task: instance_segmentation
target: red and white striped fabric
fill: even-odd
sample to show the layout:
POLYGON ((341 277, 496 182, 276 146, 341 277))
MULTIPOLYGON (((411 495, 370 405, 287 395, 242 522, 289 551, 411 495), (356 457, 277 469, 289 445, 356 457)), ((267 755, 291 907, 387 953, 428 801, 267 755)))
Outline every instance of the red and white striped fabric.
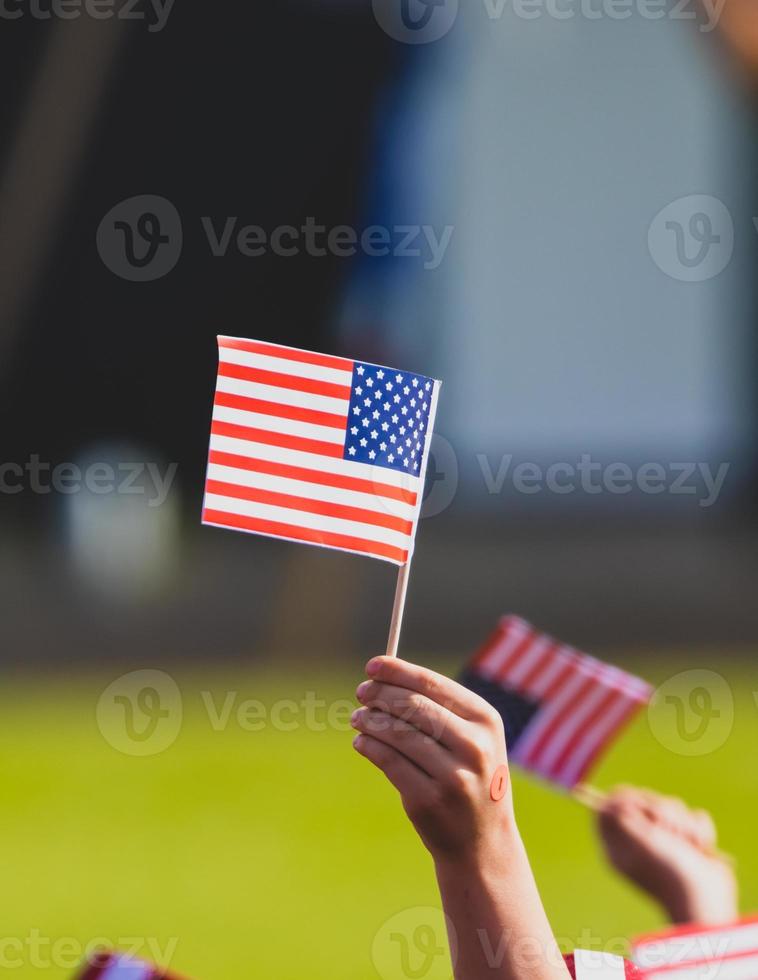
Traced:
POLYGON ((603 952, 580 950, 576 950, 573 956, 566 957, 567 966, 571 975, 576 980, 640 980, 641 976, 635 965, 619 956, 603 952))
POLYGON ((633 947, 633 958, 638 965, 645 980, 758 980, 758 917, 749 917, 734 923, 718 926, 687 925, 644 936, 636 940, 633 947))
MULTIPOLYGON (((494 634, 474 658, 468 673, 478 676, 492 690, 502 689, 511 693, 503 711, 511 760, 532 772, 569 789, 580 782, 623 725, 650 699, 652 688, 644 681, 618 668, 611 666, 541 633, 521 618, 510 615, 503 618, 494 634), (515 731, 509 723, 509 709, 518 714, 518 704, 512 709, 513 695, 521 703, 521 722, 515 731)), ((481 690, 481 694, 497 706, 496 698, 481 690)))
POLYGON ((411 555, 423 492, 424 478, 440 383, 422 375, 258 341, 219 337, 219 367, 213 411, 203 516, 205 524, 308 543, 368 555, 402 565, 411 555))
POLYGON ((77 975, 77 980, 180 980, 180 978, 155 966, 115 952, 96 954, 85 966, 82 972, 77 975))

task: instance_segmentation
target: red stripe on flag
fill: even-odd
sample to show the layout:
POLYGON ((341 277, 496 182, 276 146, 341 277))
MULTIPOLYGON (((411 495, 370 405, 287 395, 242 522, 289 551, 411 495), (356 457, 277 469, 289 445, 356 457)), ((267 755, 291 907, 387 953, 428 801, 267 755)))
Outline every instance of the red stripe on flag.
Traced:
POLYGON ((500 625, 478 650, 473 656, 471 663, 471 667, 475 669, 481 666, 496 650, 508 632, 500 625))
POLYGON ((508 683, 508 674, 514 667, 525 655, 532 646, 538 637, 533 631, 528 631, 523 637, 509 653, 504 661, 498 669, 495 680, 501 683, 508 683))
POLYGON ((291 390, 296 390, 341 399, 349 402, 351 391, 350 386, 343 385, 261 369, 224 362, 220 362, 218 369, 219 376, 228 377, 291 390))
POLYGON ((576 664, 570 660, 559 672, 542 695, 542 699, 547 702, 551 700, 559 693, 572 674, 576 672, 576 664))
POLYGON ((727 931, 738 930, 758 924, 758 915, 751 915, 716 925, 708 926, 698 922, 673 926, 651 933, 646 933, 636 937, 632 943, 634 955, 638 956, 644 947, 652 943, 658 948, 658 943, 674 938, 699 934, 710 935, 727 931))
POLYGON ((225 407, 320 425, 346 430, 347 414, 340 415, 312 409, 308 409, 250 397, 232 394, 218 391, 215 395, 214 404, 225 407))
POLYGON ((218 341, 219 347, 239 350, 330 368, 351 372, 353 368, 353 362, 344 358, 259 342, 235 338, 219 337, 218 341))
POLYGON ((214 420, 211 426, 211 434, 220 435, 309 453, 343 459, 343 446, 338 444, 281 433, 214 420))
POLYGON ((259 519, 205 509, 203 513, 203 521, 207 523, 279 537, 381 556, 397 562, 406 563, 409 551, 382 543, 360 538, 259 519))
MULTIPOLYGON (((597 682, 591 678, 584 681, 570 699, 560 708, 541 732, 535 743, 531 746, 525 758, 526 763, 530 765, 539 765, 539 758, 569 716, 575 711, 577 706, 588 693, 595 687, 597 682)), ((551 765, 551 772, 556 771, 551 765)))
MULTIPOLYGON (((754 950, 748 950, 735 953, 722 953, 700 959, 687 959, 674 963, 662 963, 656 966, 644 968, 643 976, 674 975, 679 972, 693 974, 700 978, 711 977, 727 979, 735 973, 728 969, 728 964, 739 964, 740 960, 757 959, 758 951, 754 950)), ((754 976, 756 967, 752 967, 749 975, 754 976)), ((744 967, 742 974, 738 971, 737 976, 745 976, 744 967)))
MULTIPOLYGON (((563 769, 583 739, 608 710, 616 703, 618 699, 625 697, 617 690, 610 690, 603 697, 596 707, 573 734, 555 762, 553 768, 557 772, 563 769)), ((599 738, 600 745, 604 743, 604 737, 599 738)))
POLYGON ((237 485, 215 480, 208 480, 206 486, 208 493, 306 512, 386 528, 410 536, 413 526, 412 522, 391 515, 378 513, 367 509, 334 503, 278 492, 237 485))
POLYGON ((209 461, 220 465, 302 481, 375 495, 396 500, 414 506, 417 501, 417 493, 375 481, 340 475, 293 465, 246 457, 211 449, 209 453, 209 461))
POLYGON ((528 693, 535 682, 543 671, 554 659, 561 645, 556 642, 551 642, 538 657, 536 661, 521 681, 519 685, 522 690, 528 693))
POLYGON ((615 723, 613 728, 608 734, 593 750, 587 758, 581 768, 576 777, 576 781, 580 782, 586 773, 590 771, 599 755, 618 738, 624 728, 638 712, 642 706, 642 702, 638 702, 632 701, 619 720, 615 723))

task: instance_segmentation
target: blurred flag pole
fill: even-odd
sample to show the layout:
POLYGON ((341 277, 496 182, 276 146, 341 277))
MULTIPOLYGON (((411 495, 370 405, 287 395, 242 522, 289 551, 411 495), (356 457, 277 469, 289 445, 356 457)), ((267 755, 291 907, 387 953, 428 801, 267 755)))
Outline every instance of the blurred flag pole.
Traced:
MULTIPOLYGON (((608 800, 608 794, 587 783, 578 783, 571 792, 572 797, 579 803, 596 813, 602 812, 608 800)), ((711 846, 706 846, 701 849, 705 855, 722 861, 732 866, 736 866, 736 858, 731 854, 711 846)))
POLYGON ((411 560, 410 555, 408 561, 399 568, 387 648, 386 655, 390 657, 396 657, 398 649, 407 593, 411 560))
POLYGON ((608 794, 587 783, 579 783, 573 789, 571 794, 574 799, 581 804, 594 812, 600 812, 605 805, 608 799, 608 794))

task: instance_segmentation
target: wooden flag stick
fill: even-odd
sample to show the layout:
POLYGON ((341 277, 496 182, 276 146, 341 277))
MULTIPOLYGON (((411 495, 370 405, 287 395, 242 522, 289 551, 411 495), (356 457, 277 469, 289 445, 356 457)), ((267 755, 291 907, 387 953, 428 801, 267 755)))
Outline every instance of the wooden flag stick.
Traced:
POLYGON ((572 797, 578 802, 594 812, 600 812, 608 799, 608 794, 586 783, 579 783, 573 789, 571 793, 572 797))
POLYGON ((408 561, 398 569, 398 574, 386 655, 390 657, 396 657, 398 648, 408 587, 410 564, 410 556, 408 561))
MULTIPOLYGON (((601 812, 609 799, 608 794, 587 783, 578 783, 571 792, 572 798, 595 813, 601 812)), ((736 866, 736 858, 731 854, 711 846, 707 846, 702 849, 704 854, 722 861, 732 866, 736 866)))

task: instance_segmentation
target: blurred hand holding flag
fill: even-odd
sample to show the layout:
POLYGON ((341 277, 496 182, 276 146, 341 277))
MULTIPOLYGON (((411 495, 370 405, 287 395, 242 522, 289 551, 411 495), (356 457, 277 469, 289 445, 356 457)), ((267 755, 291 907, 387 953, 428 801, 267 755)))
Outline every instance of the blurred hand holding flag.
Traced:
POLYGON ((205 524, 367 555, 400 565, 388 653, 395 654, 407 587, 408 566, 413 551, 440 383, 423 375, 269 343, 219 336, 219 360, 202 519, 205 524))
POLYGON ((461 676, 461 682, 491 703, 503 717, 510 759, 523 768, 570 790, 581 781, 624 724, 650 699, 652 688, 642 680, 542 634, 520 617, 509 615, 502 618, 495 632, 476 655, 461 676))

